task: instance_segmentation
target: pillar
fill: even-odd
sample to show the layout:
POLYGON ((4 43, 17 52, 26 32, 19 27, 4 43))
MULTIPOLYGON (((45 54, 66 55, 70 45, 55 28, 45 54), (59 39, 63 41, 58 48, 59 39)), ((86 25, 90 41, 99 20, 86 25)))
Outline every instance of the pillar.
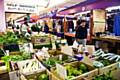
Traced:
POLYGON ((4 4, 4 0, 0 0, 0 32, 5 32, 6 30, 5 15, 5 11, 4 4))

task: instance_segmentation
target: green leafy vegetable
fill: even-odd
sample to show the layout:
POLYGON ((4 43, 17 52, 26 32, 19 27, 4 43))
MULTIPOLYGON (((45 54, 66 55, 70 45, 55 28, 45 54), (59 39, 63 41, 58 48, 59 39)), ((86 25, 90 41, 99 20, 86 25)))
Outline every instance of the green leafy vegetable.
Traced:
POLYGON ((66 65, 65 67, 67 70, 67 77, 68 75, 67 80, 71 80, 69 79, 72 78, 76 76, 80 76, 79 75, 84 73, 88 71, 88 69, 86 65, 81 63, 78 67, 77 67, 70 65, 66 65))
POLYGON ((41 74, 38 78, 37 80, 49 80, 49 76, 46 74, 41 74))
POLYGON ((117 80, 115 79, 114 79, 112 75, 111 76, 111 71, 110 71, 106 74, 104 74, 97 76, 93 79, 91 80, 117 80))
POLYGON ((47 60, 42 62, 44 63, 44 64, 50 67, 54 66, 57 62, 58 63, 62 64, 63 62, 54 58, 50 58, 47 60))

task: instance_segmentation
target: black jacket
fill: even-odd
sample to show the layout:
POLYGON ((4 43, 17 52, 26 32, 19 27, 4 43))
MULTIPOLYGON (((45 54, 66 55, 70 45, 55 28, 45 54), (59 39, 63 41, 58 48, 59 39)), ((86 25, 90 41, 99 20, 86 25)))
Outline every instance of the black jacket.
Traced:
POLYGON ((87 27, 84 27, 84 28, 80 26, 78 26, 78 28, 76 30, 75 38, 80 39, 86 39, 87 37, 87 27))

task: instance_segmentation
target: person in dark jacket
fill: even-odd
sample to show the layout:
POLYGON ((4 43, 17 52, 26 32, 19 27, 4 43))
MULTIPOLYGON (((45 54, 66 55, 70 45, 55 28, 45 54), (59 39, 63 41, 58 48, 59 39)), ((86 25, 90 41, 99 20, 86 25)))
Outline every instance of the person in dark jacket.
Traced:
POLYGON ((44 21, 44 32, 47 33, 49 32, 49 28, 46 21, 44 21))
POLYGON ((84 20, 78 20, 77 23, 76 32, 75 37, 78 44, 83 44, 84 48, 86 44, 87 35, 87 32, 86 21, 84 20))

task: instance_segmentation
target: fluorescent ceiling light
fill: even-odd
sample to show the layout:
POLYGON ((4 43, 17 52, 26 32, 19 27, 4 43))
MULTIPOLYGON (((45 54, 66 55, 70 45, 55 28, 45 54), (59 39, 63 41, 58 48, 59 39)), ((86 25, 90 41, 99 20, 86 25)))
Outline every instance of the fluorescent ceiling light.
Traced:
POLYGON ((76 13, 75 16, 78 15, 80 15, 90 13, 90 11, 86 11, 84 12, 76 13))
POLYGON ((116 6, 112 7, 106 8, 106 10, 110 11, 114 9, 120 9, 120 6, 116 6))

